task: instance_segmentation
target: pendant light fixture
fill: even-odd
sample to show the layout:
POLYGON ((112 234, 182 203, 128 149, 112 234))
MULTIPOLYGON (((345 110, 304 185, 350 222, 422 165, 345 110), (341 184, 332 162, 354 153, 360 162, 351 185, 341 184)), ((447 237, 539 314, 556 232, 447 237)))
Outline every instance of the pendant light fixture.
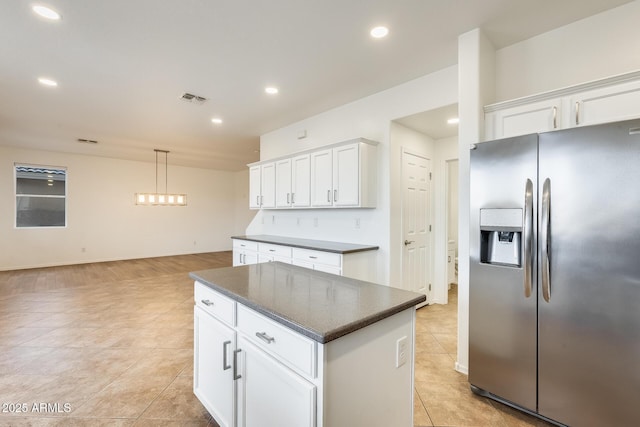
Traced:
POLYGON ((155 153, 156 179, 156 184, 155 193, 135 193, 135 205, 168 206, 186 206, 187 202, 186 194, 180 194, 168 193, 167 189, 168 187, 168 155, 169 151, 164 150, 154 149, 155 153), (165 193, 158 193, 158 153, 164 153, 165 159, 165 193))

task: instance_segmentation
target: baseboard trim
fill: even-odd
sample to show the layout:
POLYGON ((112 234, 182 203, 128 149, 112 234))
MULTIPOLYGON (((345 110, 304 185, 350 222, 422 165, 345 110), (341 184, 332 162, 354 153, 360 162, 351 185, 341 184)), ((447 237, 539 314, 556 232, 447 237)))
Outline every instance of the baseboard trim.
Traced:
POLYGON ((468 366, 460 364, 457 360, 455 363, 455 370, 465 375, 468 375, 468 366))

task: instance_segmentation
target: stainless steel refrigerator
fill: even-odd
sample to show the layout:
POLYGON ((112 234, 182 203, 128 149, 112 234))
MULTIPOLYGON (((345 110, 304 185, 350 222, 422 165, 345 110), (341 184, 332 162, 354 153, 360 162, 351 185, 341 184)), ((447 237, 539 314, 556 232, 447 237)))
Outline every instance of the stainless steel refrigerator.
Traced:
POLYGON ((469 380, 472 390, 557 424, 576 426, 640 426, 640 119, 483 142, 472 147, 470 179, 471 202, 470 223, 469 380))

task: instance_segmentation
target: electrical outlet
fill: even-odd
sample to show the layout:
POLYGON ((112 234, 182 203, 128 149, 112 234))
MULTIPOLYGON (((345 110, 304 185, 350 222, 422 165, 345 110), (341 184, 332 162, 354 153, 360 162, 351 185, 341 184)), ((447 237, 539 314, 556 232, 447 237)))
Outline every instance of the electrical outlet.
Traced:
POLYGON ((297 218, 297 226, 300 226, 301 220, 300 218, 297 218))
POLYGON ((318 227, 318 218, 314 218, 314 227, 318 227))
POLYGON ((355 228, 358 229, 360 228, 360 218, 356 218, 355 221, 355 228))
POLYGON ((396 368, 398 368, 405 364, 407 360, 407 337, 405 336, 396 341, 396 368))

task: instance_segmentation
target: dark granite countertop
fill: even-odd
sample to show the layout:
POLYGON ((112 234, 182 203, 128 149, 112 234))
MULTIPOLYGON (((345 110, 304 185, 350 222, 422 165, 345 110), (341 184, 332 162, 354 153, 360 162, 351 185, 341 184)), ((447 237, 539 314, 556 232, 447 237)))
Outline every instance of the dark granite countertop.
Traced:
POLYGON ((278 262, 197 271, 190 273, 190 277, 250 308, 320 343, 326 343, 416 305, 426 300, 424 295, 399 289, 326 273, 278 262))
POLYGON ((276 244, 294 247, 342 254, 346 254, 364 251, 375 250, 380 248, 377 246, 335 242, 296 238, 290 237, 267 235, 247 235, 243 236, 233 236, 230 238, 266 243, 276 244))

